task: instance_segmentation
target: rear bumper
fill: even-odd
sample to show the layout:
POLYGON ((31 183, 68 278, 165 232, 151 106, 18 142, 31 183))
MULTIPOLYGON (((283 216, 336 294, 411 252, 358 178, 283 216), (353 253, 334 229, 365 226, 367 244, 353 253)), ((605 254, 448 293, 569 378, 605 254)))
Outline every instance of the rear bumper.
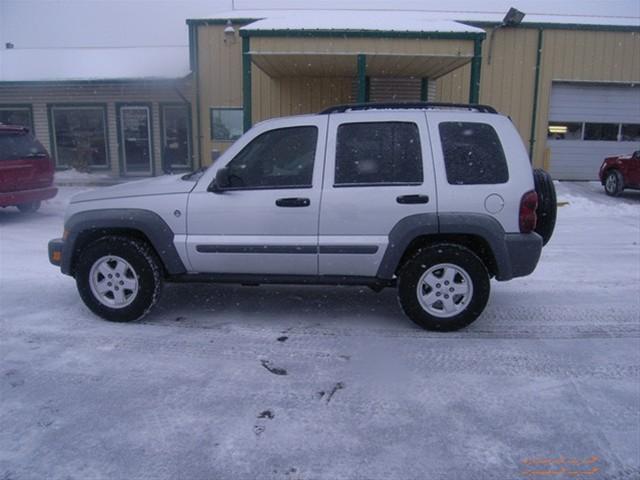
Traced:
POLYGON ((56 266, 62 266, 62 256, 65 244, 63 238, 53 239, 54 240, 49 241, 48 246, 48 254, 50 263, 56 266))
POLYGON ((46 187, 44 188, 26 190, 22 190, 11 192, 0 192, 0 207, 13 206, 31 202, 40 201, 52 198, 57 194, 58 190, 56 187, 46 187))
POLYGON ((541 256, 542 248, 542 237, 536 233, 530 233, 526 234, 505 234, 505 243, 510 273, 504 272, 496 277, 499 280, 508 280, 512 278, 525 276, 531 274, 535 269, 541 256))

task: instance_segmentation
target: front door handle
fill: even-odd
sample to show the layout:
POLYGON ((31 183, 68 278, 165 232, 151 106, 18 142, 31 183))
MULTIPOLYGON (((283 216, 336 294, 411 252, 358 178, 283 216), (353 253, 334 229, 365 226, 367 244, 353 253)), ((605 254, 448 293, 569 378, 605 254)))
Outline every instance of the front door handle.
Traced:
POLYGON ((429 195, 420 195, 416 194, 414 195, 405 195, 396 197, 397 203, 404 204, 425 204, 429 202, 429 195))
POLYGON ((310 199, 306 198, 281 198, 276 200, 275 204, 279 207, 308 207, 310 204, 310 199))

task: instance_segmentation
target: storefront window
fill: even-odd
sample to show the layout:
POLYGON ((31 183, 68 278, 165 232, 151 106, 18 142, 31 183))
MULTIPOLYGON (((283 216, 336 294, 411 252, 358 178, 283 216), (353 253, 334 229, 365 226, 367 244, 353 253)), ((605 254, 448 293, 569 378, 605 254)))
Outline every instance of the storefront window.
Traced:
POLYGON ((32 129, 32 119, 30 107, 0 106, 0 123, 11 125, 20 125, 32 129))
POLYGON ((163 129, 162 133, 163 143, 163 170, 170 171, 172 167, 188 167, 190 164, 189 110, 187 105, 166 105, 162 107, 162 119, 163 129))
POLYGON ((550 122, 548 126, 547 138, 550 140, 582 140, 582 123, 572 122, 550 122))
POLYGON ((211 139, 218 141, 234 141, 240 137, 243 133, 243 110, 240 108, 211 108, 211 139))
POLYGON ((57 166, 69 166, 81 171, 86 171, 91 167, 104 167, 108 166, 107 155, 106 112, 105 107, 99 106, 51 107, 51 127, 54 139, 54 154, 57 166))

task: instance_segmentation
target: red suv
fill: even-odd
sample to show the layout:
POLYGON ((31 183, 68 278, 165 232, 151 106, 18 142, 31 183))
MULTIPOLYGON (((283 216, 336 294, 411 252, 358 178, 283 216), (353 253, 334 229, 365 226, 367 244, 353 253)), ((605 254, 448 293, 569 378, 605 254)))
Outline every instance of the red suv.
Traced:
POLYGON ((625 188, 634 189, 640 189, 640 150, 630 155, 625 155, 613 156, 605 158, 600 168, 599 175, 600 180, 605 189, 606 193, 611 196, 618 196, 625 188))
POLYGON ((22 212, 28 213, 36 211, 40 206, 41 201, 54 197, 57 193, 57 188, 52 186, 54 177, 54 164, 46 150, 25 127, 0 124, 0 207, 15 206, 22 212))

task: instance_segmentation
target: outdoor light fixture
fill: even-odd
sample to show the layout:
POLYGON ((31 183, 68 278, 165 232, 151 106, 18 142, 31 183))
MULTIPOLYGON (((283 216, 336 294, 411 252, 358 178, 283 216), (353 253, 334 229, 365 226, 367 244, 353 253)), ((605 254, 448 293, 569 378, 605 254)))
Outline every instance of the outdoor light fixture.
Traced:
POLYGON ((522 12, 513 7, 511 7, 505 16, 502 22, 502 26, 516 26, 520 24, 525 17, 525 13, 522 12))
POLYGON ((236 38, 235 35, 236 31, 232 24, 231 20, 227 20, 226 27, 225 25, 224 32, 224 42, 227 43, 235 43, 236 38))
POLYGON ((506 14, 503 19, 501 24, 497 25, 492 31, 490 35, 488 52, 487 61, 488 64, 491 64, 492 53, 494 41, 494 36, 498 29, 505 27, 514 27, 520 25, 525 17, 525 13, 522 12, 513 7, 511 7, 506 14))

